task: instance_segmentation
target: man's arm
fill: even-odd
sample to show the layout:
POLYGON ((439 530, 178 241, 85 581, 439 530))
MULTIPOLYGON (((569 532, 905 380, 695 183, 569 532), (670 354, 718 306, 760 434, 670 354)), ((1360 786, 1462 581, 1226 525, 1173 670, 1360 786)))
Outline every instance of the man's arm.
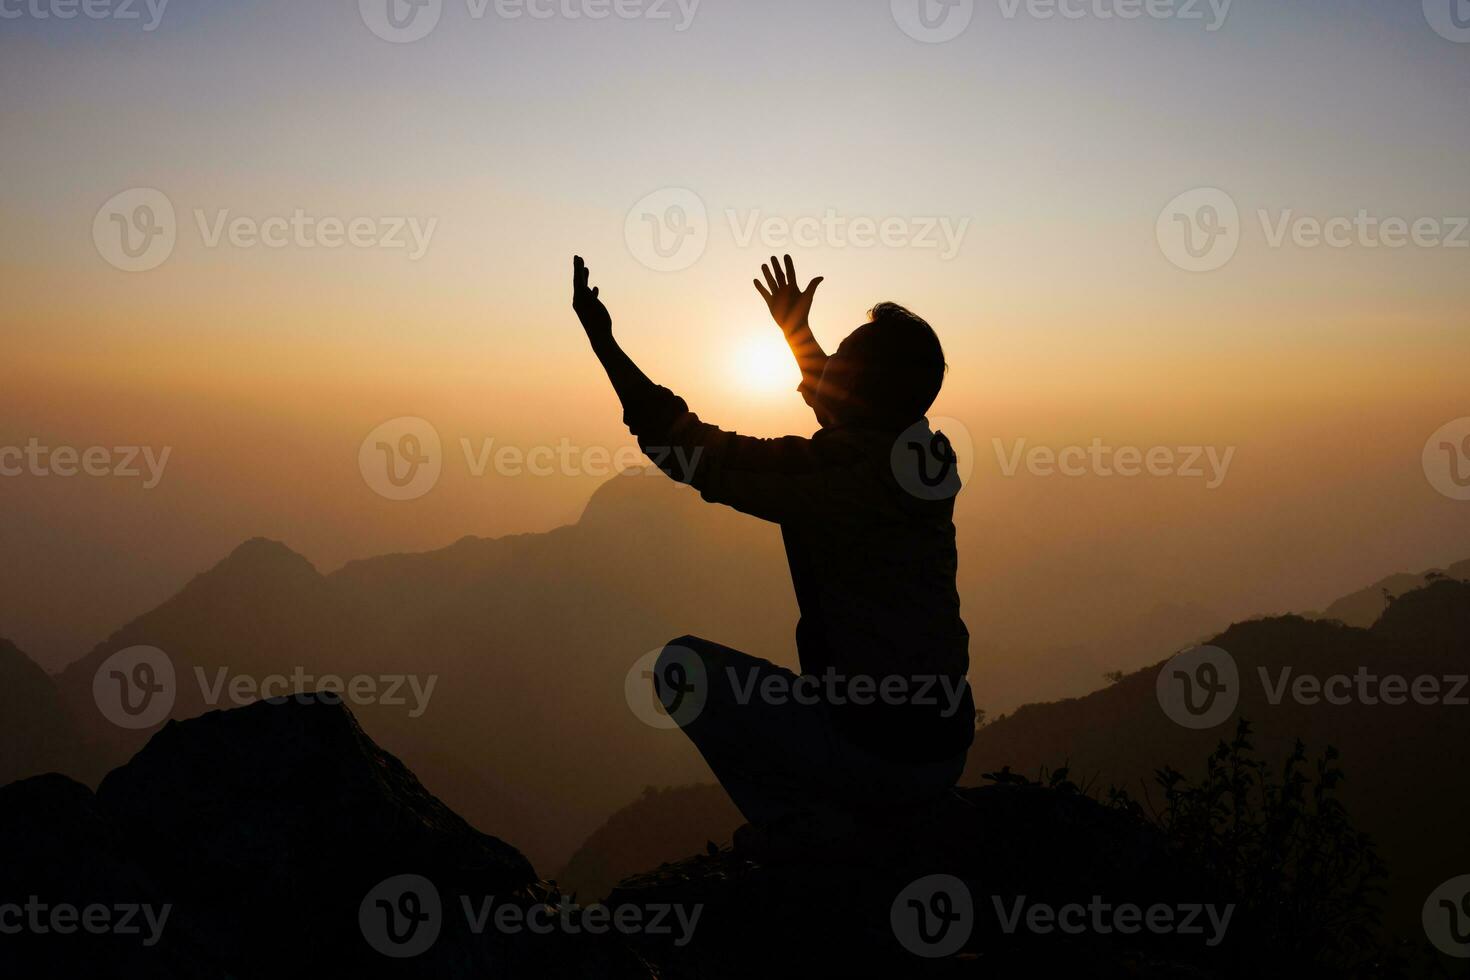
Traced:
POLYGON ((582 257, 574 257, 574 292, 573 305, 591 344, 626 412, 633 406, 645 403, 658 389, 621 348, 613 336, 611 316, 599 297, 600 289, 589 287, 590 273, 582 257))
POLYGON ((773 318, 781 328, 801 370, 802 380, 799 390, 808 405, 814 407, 815 397, 827 357, 811 331, 809 316, 817 286, 823 281, 823 277, 814 278, 805 290, 798 288, 792 257, 787 254, 784 268, 773 255, 769 264, 762 267, 765 283, 755 279, 755 286, 765 300, 773 318))
POLYGON ((706 471, 716 466, 721 433, 714 427, 700 423, 680 397, 651 381, 621 347, 613 337, 611 316, 600 298, 600 289, 590 287, 590 272, 580 256, 574 258, 574 287, 573 306, 623 408, 623 420, 654 464, 672 478, 682 483, 694 483, 701 464, 706 471))

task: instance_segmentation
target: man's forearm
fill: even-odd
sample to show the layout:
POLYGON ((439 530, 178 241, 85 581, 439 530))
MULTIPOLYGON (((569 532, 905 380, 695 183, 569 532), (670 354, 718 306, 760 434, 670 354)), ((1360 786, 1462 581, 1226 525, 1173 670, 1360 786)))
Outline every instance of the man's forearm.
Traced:
POLYGON ((802 375, 801 391, 808 395, 814 395, 823 372, 827 357, 807 323, 803 323, 785 334, 802 375))
POLYGON ((610 333, 592 341, 592 348, 602 365, 617 395, 625 410, 645 400, 656 387, 629 356, 622 349, 610 333))

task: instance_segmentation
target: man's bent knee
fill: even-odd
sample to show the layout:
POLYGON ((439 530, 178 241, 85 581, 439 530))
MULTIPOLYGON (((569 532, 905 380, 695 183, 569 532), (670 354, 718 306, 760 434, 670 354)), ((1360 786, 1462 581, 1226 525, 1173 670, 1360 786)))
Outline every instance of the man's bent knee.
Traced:
MULTIPOLYGON (((731 648, 690 634, 669 641, 656 659, 653 674, 656 694, 666 713, 682 728, 686 729, 705 713, 729 719, 731 712, 746 711, 753 700, 764 696, 766 684, 773 684, 778 696, 795 691, 799 678, 790 671, 731 648)), ((798 703, 798 699, 783 696, 778 703, 798 703)))
POLYGON ((701 652, 709 646, 708 641, 694 635, 685 635, 669 641, 665 644, 655 662, 654 675, 655 683, 666 676, 667 671, 671 668, 678 669, 696 661, 702 665, 705 659, 701 652))
POLYGON ((685 635, 670 641, 664 646, 655 662, 653 676, 655 694, 667 715, 682 729, 698 718, 707 702, 709 669, 703 651, 709 648, 708 642, 692 635, 685 635))

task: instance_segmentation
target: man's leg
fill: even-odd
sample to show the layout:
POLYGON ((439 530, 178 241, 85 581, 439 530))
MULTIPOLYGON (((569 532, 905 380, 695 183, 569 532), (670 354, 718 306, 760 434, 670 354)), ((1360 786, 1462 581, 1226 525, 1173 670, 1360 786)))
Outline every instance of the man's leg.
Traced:
POLYGON ((824 711, 794 672, 698 637, 686 636, 670 642, 658 658, 654 673, 655 689, 664 708, 696 746, 745 818, 755 825, 768 823, 790 813, 827 806, 832 795, 825 783, 833 773, 831 745, 824 711))

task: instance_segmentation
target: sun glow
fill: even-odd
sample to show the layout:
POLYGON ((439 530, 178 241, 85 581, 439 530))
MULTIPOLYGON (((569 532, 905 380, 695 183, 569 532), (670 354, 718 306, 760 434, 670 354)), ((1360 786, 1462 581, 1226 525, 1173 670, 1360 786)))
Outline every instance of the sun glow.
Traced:
POLYGON ((764 395, 793 391, 801 379, 789 348, 778 335, 755 335, 741 341, 731 353, 730 366, 733 381, 742 391, 764 395))

